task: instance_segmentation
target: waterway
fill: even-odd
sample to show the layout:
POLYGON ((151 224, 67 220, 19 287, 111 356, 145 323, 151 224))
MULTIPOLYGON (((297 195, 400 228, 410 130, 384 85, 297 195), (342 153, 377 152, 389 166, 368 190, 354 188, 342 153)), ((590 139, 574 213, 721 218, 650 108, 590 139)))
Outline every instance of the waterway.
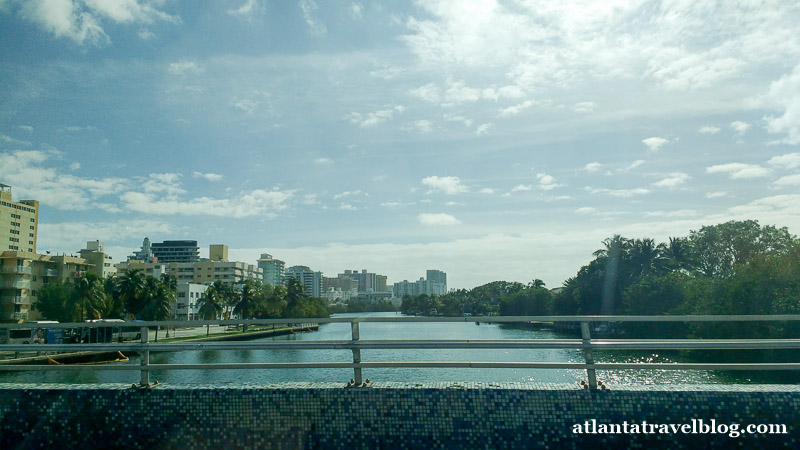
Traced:
MULTIPOLYGON (((574 338, 574 336, 561 335, 549 329, 531 329, 512 325, 465 322, 423 323, 367 323, 360 324, 361 339, 541 339, 574 338)), ((576 383, 586 378, 585 371, 557 369, 409 368, 363 369, 363 377, 376 381, 417 382, 523 382, 576 383)), ((353 375, 352 369, 270 369, 266 370, 199 370, 153 371, 150 379, 169 384, 258 384, 294 381, 349 381, 353 375)), ((447 361, 584 362, 583 352, 577 350, 541 350, 537 349, 459 350, 393 350, 362 350, 362 361, 447 361)), ((350 350, 242 350, 220 351, 201 351, 151 353, 151 363, 189 364, 307 362, 353 362, 350 350)), ((597 378, 608 383, 639 384, 730 384, 785 381, 766 377, 756 373, 670 370, 637 370, 599 371, 597 378)), ((25 372, 0 372, 0 382, 45 383, 138 383, 139 371, 25 372)), ((679 353, 618 351, 594 353, 596 362, 698 362, 688 360, 679 353)), ((317 332, 271 337, 263 340, 350 340, 350 323, 322 324, 317 332)), ((359 313, 338 316, 387 316, 395 313, 359 313)), ((140 361, 134 356, 129 363, 136 366, 140 361)))

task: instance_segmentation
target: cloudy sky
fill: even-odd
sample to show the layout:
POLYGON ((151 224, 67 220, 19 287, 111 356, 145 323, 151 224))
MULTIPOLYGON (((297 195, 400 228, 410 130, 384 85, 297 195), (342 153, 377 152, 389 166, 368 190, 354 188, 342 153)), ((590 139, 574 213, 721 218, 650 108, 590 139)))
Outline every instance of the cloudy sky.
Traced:
POLYGON ((367 269, 388 275, 390 282, 420 278, 429 267, 447 271, 450 287, 470 287, 497 279, 526 282, 537 276, 555 288, 589 261, 603 239, 614 234, 659 240, 732 219, 755 219, 800 233, 800 4, 794 2, 498 1, 349 2, 242 0, 199 2, 173 0, 0 0, 0 183, 12 185, 15 200, 31 198, 41 201, 39 251, 76 253, 89 240, 102 239, 120 261, 144 239, 197 239, 205 255, 209 244, 227 243, 233 257, 253 263, 261 252, 333 275, 345 269, 367 269))

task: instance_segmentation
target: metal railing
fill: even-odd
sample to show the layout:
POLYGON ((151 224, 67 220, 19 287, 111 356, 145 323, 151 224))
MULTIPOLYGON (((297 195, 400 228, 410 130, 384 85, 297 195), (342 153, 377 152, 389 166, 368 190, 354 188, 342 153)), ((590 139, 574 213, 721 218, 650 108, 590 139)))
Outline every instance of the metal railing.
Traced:
MULTIPOLYGON (((534 316, 412 317, 402 316, 380 317, 340 317, 336 318, 136 322, 141 331, 140 343, 63 344, 29 345, 0 345, 0 351, 132 351, 140 354, 140 364, 74 365, 42 365, 8 364, 0 365, 0 371, 65 370, 135 370, 141 372, 140 385, 150 386, 149 372, 159 370, 235 369, 289 369, 344 368, 353 370, 352 384, 363 385, 362 369, 381 368, 507 368, 530 369, 580 369, 586 371, 588 389, 598 389, 596 370, 643 369, 684 370, 800 370, 799 362, 742 363, 595 363, 593 351, 601 350, 800 350, 800 339, 612 339, 592 337, 592 325, 631 322, 800 322, 800 315, 740 315, 712 316, 691 316, 534 316), (487 340, 456 339, 364 340, 360 338, 360 323, 443 322, 519 323, 546 322, 579 324, 581 339, 521 339, 487 340), (319 340, 297 341, 153 343, 149 341, 148 327, 204 327, 208 325, 234 326, 243 325, 254 326, 309 323, 351 323, 351 340, 319 340), (583 351, 585 362, 388 361, 362 362, 361 351, 374 349, 577 349, 583 351), (352 362, 262 363, 175 364, 150 364, 150 351, 171 352, 206 350, 261 350, 265 349, 346 350, 352 351, 352 362)), ((22 324, 2 324, 0 328, 109 328, 109 323, 22 324)), ((122 326, 130 329, 132 322, 122 326)))

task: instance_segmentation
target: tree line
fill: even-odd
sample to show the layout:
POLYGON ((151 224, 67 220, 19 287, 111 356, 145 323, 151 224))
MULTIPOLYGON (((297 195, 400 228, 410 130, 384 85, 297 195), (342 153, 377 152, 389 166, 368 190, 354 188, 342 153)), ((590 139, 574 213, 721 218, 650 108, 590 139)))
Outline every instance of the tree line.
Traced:
MULTIPOLYGON (((526 285, 516 282, 495 281, 469 290, 462 289, 440 296, 408 296, 403 299, 401 312, 429 314, 434 308, 438 314, 449 315, 476 314, 523 315, 652 315, 796 314, 800 312, 800 241, 786 229, 760 225, 756 220, 746 220, 701 227, 682 237, 671 237, 667 242, 657 243, 650 238, 632 239, 617 235, 604 240, 602 247, 593 253, 593 259, 557 289, 549 290, 541 280, 535 279, 526 285)), ((760 338, 781 338, 796 337, 799 326, 786 323, 743 324, 735 322, 713 324, 655 323, 624 324, 627 332, 637 335, 655 337, 686 336, 760 338)))
MULTIPOLYGON (((124 269, 117 275, 102 279, 91 273, 84 274, 72 281, 45 284, 41 289, 33 306, 44 318, 61 322, 79 322, 90 319, 133 319, 156 321, 168 320, 173 317, 173 304, 177 303, 177 282, 174 276, 163 274, 159 279, 145 274, 139 269, 124 269)), ((199 318, 207 320, 236 317, 241 319, 278 318, 329 317, 329 312, 325 300, 308 296, 298 280, 290 278, 286 287, 263 284, 259 281, 245 280, 238 288, 218 280, 211 284, 201 298, 197 300, 200 305, 198 313, 199 318)))

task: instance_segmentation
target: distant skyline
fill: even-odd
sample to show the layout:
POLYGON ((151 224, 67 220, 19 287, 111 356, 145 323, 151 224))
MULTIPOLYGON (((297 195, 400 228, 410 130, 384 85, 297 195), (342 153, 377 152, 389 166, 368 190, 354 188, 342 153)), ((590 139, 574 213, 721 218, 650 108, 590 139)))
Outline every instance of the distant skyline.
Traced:
POLYGON ((419 279, 428 268, 446 271, 449 287, 469 288, 495 280, 527 282, 538 277, 555 288, 590 260, 603 239, 614 235, 661 240, 724 221, 754 219, 800 233, 800 67, 800 4, 781 1, 749 2, 483 1, 351 2, 236 0, 197 3, 183 0, 0 0, 0 182, 11 186, 15 198, 40 200, 39 251, 76 253, 90 240, 101 239, 116 261, 123 261, 148 235, 152 240, 197 239, 205 257, 210 243, 230 246, 229 258, 254 264, 261 253, 329 274, 357 268, 388 275, 390 282, 419 279))

